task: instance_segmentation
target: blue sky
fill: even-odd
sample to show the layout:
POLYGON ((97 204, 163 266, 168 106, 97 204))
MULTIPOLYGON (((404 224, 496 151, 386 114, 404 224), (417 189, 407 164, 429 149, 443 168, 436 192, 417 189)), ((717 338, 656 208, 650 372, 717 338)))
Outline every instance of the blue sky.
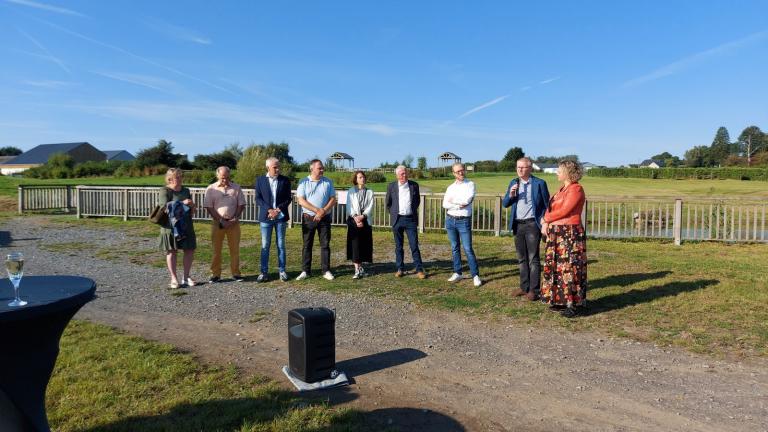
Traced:
POLYGON ((521 146, 528 156, 578 154, 582 160, 612 166, 637 162, 666 150, 679 156, 694 145, 710 145, 718 126, 726 126, 734 140, 744 127, 754 124, 768 130, 768 1, 541 2, 483 1, 291 2, 241 1, 76 1, 0 0, 0 146, 12 145, 26 150, 43 143, 87 141, 104 150, 125 149, 133 152, 153 145, 162 138, 173 142, 176 151, 192 155, 220 151, 227 145, 287 141, 297 161, 341 151, 354 155, 358 167, 377 166, 379 162, 426 156, 431 166, 442 151, 453 151, 467 161, 501 158, 509 147, 521 146))

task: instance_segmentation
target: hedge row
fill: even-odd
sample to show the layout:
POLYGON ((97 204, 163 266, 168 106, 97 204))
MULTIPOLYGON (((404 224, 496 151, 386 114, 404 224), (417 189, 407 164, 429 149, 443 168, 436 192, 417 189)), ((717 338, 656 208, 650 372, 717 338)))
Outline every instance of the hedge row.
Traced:
POLYGON ((592 168, 587 173, 588 176, 599 177, 636 178, 669 179, 724 179, 745 180, 768 181, 768 168, 749 168, 737 167, 715 168, 689 168, 677 167, 675 168, 592 168))

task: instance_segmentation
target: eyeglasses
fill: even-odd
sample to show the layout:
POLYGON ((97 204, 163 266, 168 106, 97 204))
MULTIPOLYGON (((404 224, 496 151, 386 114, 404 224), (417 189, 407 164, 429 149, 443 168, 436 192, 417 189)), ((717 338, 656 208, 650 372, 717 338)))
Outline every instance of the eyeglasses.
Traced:
POLYGON ((458 174, 463 173, 466 171, 464 170, 456 170, 458 171, 453 171, 454 174, 458 174))
POLYGON ((522 166, 524 167, 517 166, 517 169, 529 169, 532 167, 530 166, 522 166))

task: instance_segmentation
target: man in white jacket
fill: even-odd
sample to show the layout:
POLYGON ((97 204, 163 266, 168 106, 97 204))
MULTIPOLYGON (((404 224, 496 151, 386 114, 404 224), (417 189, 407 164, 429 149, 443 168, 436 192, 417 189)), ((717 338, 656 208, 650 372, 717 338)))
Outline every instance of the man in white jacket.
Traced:
POLYGON ((446 230, 451 243, 454 274, 447 281, 456 282, 463 279, 460 247, 463 247, 469 266, 474 286, 478 287, 482 285, 477 260, 472 245, 472 205, 475 195, 475 186, 473 182, 465 178, 466 171, 463 163, 456 163, 451 167, 455 180, 446 190, 443 201, 443 208, 447 209, 446 222, 446 230))

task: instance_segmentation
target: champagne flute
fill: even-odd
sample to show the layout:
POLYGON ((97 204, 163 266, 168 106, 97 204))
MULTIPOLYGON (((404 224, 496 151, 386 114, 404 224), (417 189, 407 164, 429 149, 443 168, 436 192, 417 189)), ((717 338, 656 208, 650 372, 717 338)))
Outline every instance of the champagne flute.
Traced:
POLYGON ((27 302, 22 300, 19 296, 19 287, 23 274, 24 258, 22 253, 18 252, 15 252, 7 255, 5 263, 7 272, 14 287, 15 299, 7 305, 11 307, 18 307, 27 305, 27 302))

